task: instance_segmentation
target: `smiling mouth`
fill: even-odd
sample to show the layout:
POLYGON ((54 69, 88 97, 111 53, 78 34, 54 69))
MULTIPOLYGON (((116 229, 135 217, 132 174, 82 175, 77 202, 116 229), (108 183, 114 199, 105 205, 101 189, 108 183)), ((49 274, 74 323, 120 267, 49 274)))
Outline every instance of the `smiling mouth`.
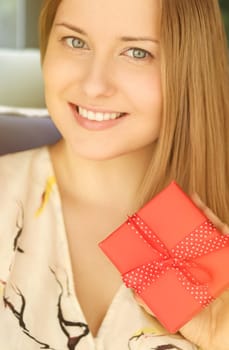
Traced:
POLYGON ((75 105, 74 106, 74 107, 79 115, 84 118, 89 120, 101 122, 104 121, 114 120, 122 117, 126 115, 126 113, 114 112, 102 112, 94 111, 75 105))

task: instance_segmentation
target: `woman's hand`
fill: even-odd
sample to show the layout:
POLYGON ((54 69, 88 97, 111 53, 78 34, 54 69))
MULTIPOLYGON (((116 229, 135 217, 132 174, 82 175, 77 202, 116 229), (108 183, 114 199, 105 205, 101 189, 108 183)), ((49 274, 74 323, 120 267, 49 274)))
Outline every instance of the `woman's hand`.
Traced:
MULTIPOLYGON (((180 333, 188 340, 197 345, 203 350, 229 350, 229 290, 227 290, 211 304, 197 315, 180 329, 180 333)), ((192 198, 194 202, 204 213, 222 233, 229 234, 229 228, 227 225, 220 221, 218 217, 202 202, 197 194, 193 194, 192 198)), ((139 303, 148 313, 153 314, 138 296, 135 297, 139 303)))

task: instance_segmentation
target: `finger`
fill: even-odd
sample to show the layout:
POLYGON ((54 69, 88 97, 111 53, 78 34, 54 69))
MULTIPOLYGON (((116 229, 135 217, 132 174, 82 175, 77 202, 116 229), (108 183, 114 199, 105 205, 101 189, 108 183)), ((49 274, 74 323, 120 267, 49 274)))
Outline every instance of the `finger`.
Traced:
POLYGON ((135 293, 134 292, 134 297, 138 304, 149 314, 155 317, 154 313, 150 310, 150 309, 139 296, 135 293))
POLYGON ((229 229, 228 225, 221 221, 209 207, 202 201, 197 193, 193 193, 191 196, 192 199, 199 209, 201 209, 206 216, 217 228, 219 230, 223 233, 225 234, 229 234, 229 229))
POLYGON ((197 194, 195 194, 193 199, 194 199, 195 204, 199 207, 210 221, 212 221, 213 224, 219 228, 222 224, 221 220, 216 216, 210 208, 206 206, 206 205, 200 198, 197 194))

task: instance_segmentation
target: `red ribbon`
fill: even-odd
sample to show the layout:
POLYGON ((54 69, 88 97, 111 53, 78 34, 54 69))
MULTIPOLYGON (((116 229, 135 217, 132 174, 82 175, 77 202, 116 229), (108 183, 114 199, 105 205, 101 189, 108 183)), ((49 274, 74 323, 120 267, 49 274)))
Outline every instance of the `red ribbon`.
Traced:
POLYGON ((205 221, 189 234, 172 249, 170 251, 156 234, 150 228, 136 213, 128 218, 127 223, 133 231, 151 247, 152 251, 152 260, 123 274, 122 278, 127 287, 134 289, 137 294, 140 294, 148 287, 170 269, 174 270, 179 280, 187 291, 203 306, 206 306, 215 299, 208 291, 208 283, 211 279, 211 275, 209 271, 194 260, 197 258, 229 246, 229 237, 218 232, 212 223, 208 220, 205 221))

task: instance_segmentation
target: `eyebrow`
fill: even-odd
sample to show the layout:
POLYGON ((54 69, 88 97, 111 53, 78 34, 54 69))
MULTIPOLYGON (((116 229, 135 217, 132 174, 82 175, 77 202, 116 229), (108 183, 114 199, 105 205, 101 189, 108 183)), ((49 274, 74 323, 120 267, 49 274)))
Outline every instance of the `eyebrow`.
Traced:
MULTIPOLYGON (((154 43, 159 44, 159 41, 153 38, 149 37, 140 36, 136 37, 127 36, 124 36, 120 37, 120 40, 125 42, 138 41, 149 41, 154 43)), ((56 26, 62 26, 67 28, 73 31, 83 35, 87 36, 87 33, 82 29, 78 27, 71 24, 69 24, 64 22, 62 23, 56 23, 56 26)))

